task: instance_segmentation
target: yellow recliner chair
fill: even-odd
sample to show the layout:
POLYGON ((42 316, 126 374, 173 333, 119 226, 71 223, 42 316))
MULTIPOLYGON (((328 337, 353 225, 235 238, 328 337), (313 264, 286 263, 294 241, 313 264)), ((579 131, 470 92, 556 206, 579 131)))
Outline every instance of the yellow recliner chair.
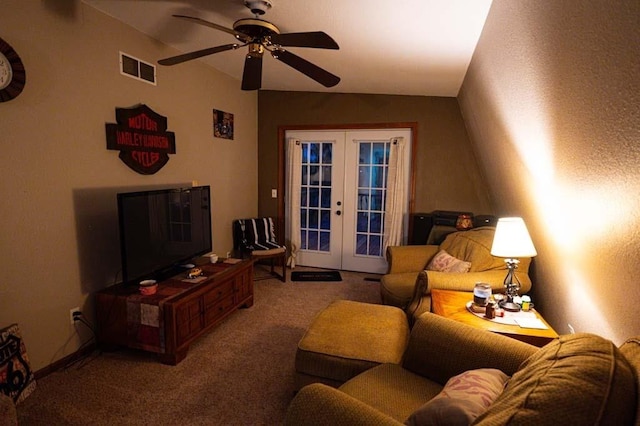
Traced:
MULTIPOLYGON (((388 273, 382 277, 380 289, 383 304, 399 307, 413 313, 413 318, 430 309, 430 295, 432 288, 462 291, 472 291, 476 282, 490 283, 493 292, 504 292, 504 282, 507 272, 504 259, 495 257, 490 254, 496 227, 487 226, 449 234, 440 245, 390 246, 387 250, 387 257, 389 264, 388 273), (446 265, 451 269, 457 271, 468 269, 468 272, 449 272, 437 270, 444 263, 437 260, 436 256, 447 259, 446 265)), ((531 281, 528 272, 531 258, 522 258, 515 275, 521 285, 520 294, 527 293, 531 288, 531 281)))

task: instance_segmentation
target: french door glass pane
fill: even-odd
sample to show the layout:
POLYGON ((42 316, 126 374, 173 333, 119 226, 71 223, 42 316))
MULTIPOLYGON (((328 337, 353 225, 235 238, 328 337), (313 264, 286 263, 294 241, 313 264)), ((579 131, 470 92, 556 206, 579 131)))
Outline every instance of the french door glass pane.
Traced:
POLYGON ((371 163, 374 164, 384 165, 388 164, 389 143, 383 143, 377 142, 379 143, 373 143, 372 154, 372 159, 371 163))
POLYGON ((307 250, 317 250, 318 248, 318 232, 316 231, 309 231, 308 234, 309 237, 307 250))
POLYGON ((330 230, 330 220, 331 214, 330 210, 323 210, 319 213, 321 214, 320 223, 320 229, 325 230, 330 230))
POLYGON ((302 175, 301 198, 301 248, 306 250, 326 252, 330 251, 331 209, 332 162, 333 145, 329 142, 302 142, 302 175))
POLYGON ((318 207, 319 205, 319 188, 315 187, 310 187, 309 190, 309 206, 312 207, 318 207))
POLYGON ((321 191, 321 207, 326 209, 330 209, 331 205, 331 188, 322 188, 321 191))
POLYGON ((382 238, 384 230, 384 207, 386 196, 386 184, 388 173, 388 166, 390 142, 377 142, 359 141, 358 190, 356 230, 356 255, 380 257, 382 253, 382 238))
POLYGON ((329 247, 330 241, 330 233, 328 232, 321 232, 320 235, 320 251, 328 252, 330 249, 330 245, 329 247))

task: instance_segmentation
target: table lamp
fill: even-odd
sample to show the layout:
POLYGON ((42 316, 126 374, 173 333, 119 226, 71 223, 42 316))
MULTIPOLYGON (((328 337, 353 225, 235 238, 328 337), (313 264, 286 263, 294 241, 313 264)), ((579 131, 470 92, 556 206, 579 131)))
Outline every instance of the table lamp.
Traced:
POLYGON ((504 258, 507 268, 507 275, 504 281, 504 285, 506 289, 506 297, 500 301, 499 306, 508 311, 520 311, 520 306, 514 302, 514 297, 518 296, 518 291, 520 288, 520 283, 515 273, 519 263, 519 258, 535 257, 537 253, 531 239, 523 219, 519 217, 506 217, 498 220, 491 250, 491 255, 504 258))

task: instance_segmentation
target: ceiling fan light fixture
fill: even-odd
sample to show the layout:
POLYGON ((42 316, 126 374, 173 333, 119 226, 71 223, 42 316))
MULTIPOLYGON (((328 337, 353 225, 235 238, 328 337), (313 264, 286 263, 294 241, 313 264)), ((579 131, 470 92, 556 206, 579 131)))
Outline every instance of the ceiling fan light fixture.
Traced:
POLYGON ((248 45, 249 49, 248 56, 251 57, 259 57, 263 55, 264 49, 263 45, 259 43, 251 43, 248 45))
POLYGON ((272 7, 272 1, 268 0, 244 0, 244 5, 252 11, 256 16, 260 15, 264 15, 266 11, 272 7))

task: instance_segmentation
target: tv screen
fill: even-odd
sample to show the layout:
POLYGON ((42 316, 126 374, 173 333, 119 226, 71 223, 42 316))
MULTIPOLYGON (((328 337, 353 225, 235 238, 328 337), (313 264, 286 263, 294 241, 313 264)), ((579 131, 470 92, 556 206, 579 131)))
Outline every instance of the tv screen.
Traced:
POLYGON ((212 251, 211 225, 210 190, 209 185, 177 189, 167 189, 117 194, 123 284, 135 284, 144 279, 163 280, 178 273, 180 266, 203 254, 212 251))

